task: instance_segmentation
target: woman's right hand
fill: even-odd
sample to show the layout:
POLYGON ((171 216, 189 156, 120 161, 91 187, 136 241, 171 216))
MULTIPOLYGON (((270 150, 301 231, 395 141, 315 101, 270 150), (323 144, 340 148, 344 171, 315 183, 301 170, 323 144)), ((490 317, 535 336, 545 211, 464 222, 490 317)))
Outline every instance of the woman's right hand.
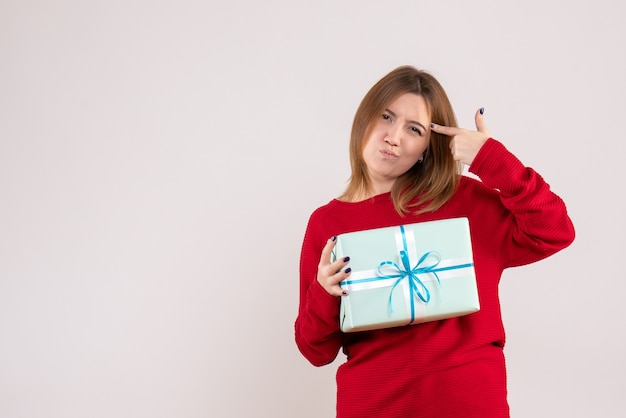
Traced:
POLYGON ((317 280, 328 293, 334 296, 340 296, 348 294, 340 287, 339 283, 347 278, 350 274, 351 268, 343 268, 349 263, 350 257, 344 257, 331 263, 330 260, 331 253, 336 244, 336 237, 332 237, 328 241, 323 249, 318 267, 317 276, 317 280))

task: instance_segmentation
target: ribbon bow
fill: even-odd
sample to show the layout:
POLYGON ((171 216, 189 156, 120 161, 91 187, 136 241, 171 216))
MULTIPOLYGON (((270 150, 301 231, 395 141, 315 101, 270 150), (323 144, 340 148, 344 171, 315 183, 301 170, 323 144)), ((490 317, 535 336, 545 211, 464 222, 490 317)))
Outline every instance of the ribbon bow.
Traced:
POLYGON ((404 229, 401 225, 401 228, 404 249, 399 252, 402 264, 402 268, 396 263, 392 261, 384 261, 379 264, 378 271, 382 278, 396 279, 391 289, 389 297, 389 310, 392 315, 393 311, 392 305, 393 291, 404 279, 408 279, 410 300, 411 316, 410 324, 414 322, 415 318, 415 302, 412 296, 414 293, 423 303, 427 303, 431 300, 431 295, 429 290, 417 275, 429 273, 434 275, 439 285, 442 283, 436 272, 440 269, 436 269, 441 260, 441 255, 435 251, 429 251, 422 255, 414 267, 411 268, 405 236, 404 229), (390 266, 399 273, 396 274, 386 274, 382 271, 385 266, 390 266), (436 260, 433 264, 421 266, 429 256, 433 256, 436 260))

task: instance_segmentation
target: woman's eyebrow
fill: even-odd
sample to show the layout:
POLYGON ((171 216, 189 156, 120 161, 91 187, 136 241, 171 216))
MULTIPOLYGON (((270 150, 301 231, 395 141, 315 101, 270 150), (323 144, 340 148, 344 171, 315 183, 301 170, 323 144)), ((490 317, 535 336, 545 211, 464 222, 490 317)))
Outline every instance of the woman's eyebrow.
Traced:
MULTIPOLYGON (((418 121, 414 121, 410 120, 407 122, 412 123, 418 125, 423 129, 426 130, 425 126, 421 123, 418 121)), ((398 117, 397 116, 393 111, 387 108, 386 111, 387 112, 394 118, 398 117)))

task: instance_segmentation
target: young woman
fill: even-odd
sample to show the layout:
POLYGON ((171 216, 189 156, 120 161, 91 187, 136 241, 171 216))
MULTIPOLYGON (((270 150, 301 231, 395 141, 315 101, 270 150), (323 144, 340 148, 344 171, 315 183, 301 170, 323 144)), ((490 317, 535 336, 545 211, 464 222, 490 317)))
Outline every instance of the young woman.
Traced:
POLYGON ((375 84, 365 96, 354 117, 350 145, 352 176, 344 194, 314 211, 310 217, 302 245, 300 265, 300 304, 295 326, 295 339, 300 351, 313 365, 322 366, 333 361, 341 348, 348 358, 337 370, 337 417, 483 417, 509 417, 503 349, 505 340, 498 295, 498 285, 503 269, 538 261, 568 246, 574 240, 574 229, 564 204, 537 172, 525 166, 498 141, 490 137, 480 108, 475 114, 476 131, 458 128, 452 107, 443 88, 432 75, 409 66, 402 66, 392 71, 375 84), (422 324, 343 334, 339 329, 340 283, 350 275, 349 256, 330 263, 336 234, 455 217, 469 218, 475 267, 481 310, 470 315, 422 324), (464 163, 481 181, 460 175, 464 163))

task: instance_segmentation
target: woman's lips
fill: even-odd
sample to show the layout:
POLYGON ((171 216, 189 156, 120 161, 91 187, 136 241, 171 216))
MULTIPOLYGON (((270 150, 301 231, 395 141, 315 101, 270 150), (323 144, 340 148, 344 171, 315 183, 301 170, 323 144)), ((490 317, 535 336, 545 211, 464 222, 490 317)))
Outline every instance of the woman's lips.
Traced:
POLYGON ((380 152, 384 158, 394 159, 399 157, 396 154, 391 151, 385 149, 381 149, 380 152))

